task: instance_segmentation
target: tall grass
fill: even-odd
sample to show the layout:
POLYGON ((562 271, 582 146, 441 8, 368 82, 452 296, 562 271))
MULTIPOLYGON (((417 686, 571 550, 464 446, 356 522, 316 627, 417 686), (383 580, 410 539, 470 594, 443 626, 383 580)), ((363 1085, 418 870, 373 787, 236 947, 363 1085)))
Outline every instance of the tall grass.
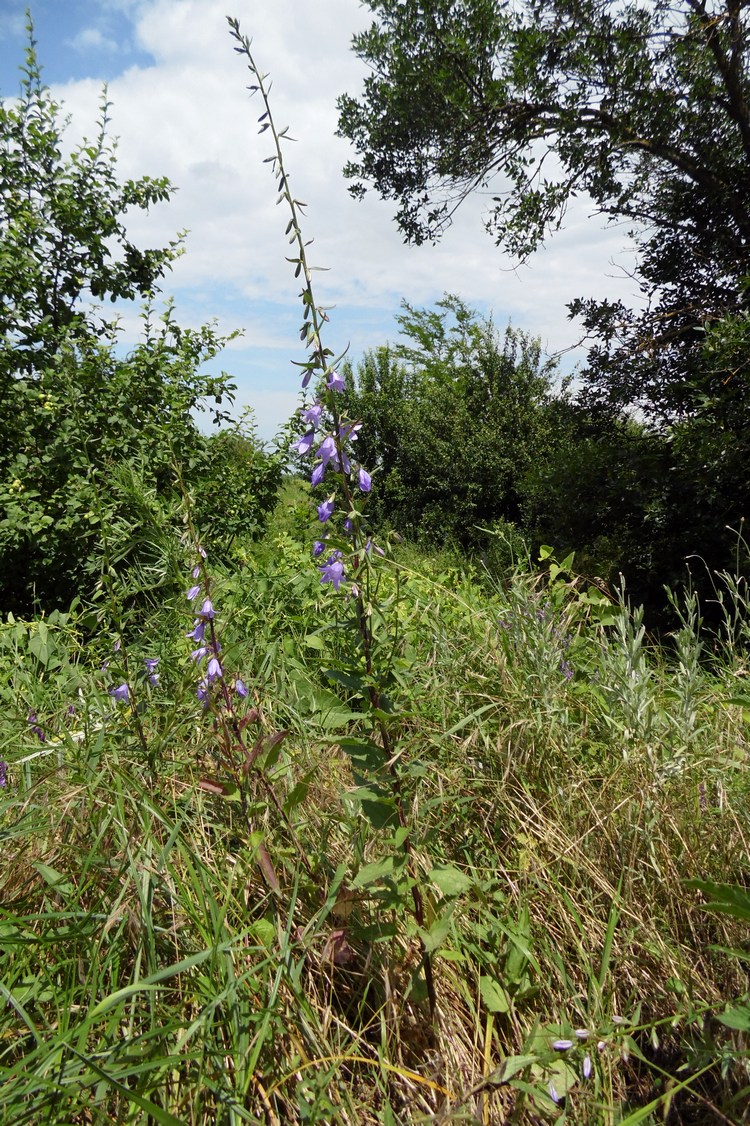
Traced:
POLYGON ((410 764, 404 797, 423 844, 415 857, 428 914, 421 936, 389 892, 399 875, 384 862, 378 832, 363 815, 346 743, 360 732, 360 701, 334 674, 348 646, 329 595, 309 572, 307 529, 293 501, 286 503, 241 572, 214 576, 224 654, 250 686, 265 729, 291 732, 263 765, 278 804, 259 784, 252 797, 254 819, 272 854, 280 890, 269 889, 238 805, 201 787, 215 755, 216 730, 198 703, 179 606, 160 610, 129 642, 160 654, 160 684, 140 699, 140 737, 132 709, 107 696, 105 663, 111 643, 99 634, 83 643, 84 620, 78 614, 0 627, 4 704, 0 732, 9 777, 0 800, 3 996, 0 1043, 0 1120, 16 1123, 460 1122, 747 1122, 747 1029, 728 1029, 717 1020, 730 1000, 748 992, 744 963, 731 953, 748 939, 741 920, 707 913, 693 879, 748 886, 748 712, 736 701, 747 664, 741 649, 726 646, 714 657, 700 632, 700 607, 688 597, 671 650, 650 646, 639 613, 620 599, 607 600, 565 572, 540 576, 520 568, 493 586, 451 558, 425 557, 404 548, 382 581, 400 596, 391 692, 401 718, 397 752, 410 764), (433 1024, 419 976, 419 939, 433 958, 438 1006, 433 1024))

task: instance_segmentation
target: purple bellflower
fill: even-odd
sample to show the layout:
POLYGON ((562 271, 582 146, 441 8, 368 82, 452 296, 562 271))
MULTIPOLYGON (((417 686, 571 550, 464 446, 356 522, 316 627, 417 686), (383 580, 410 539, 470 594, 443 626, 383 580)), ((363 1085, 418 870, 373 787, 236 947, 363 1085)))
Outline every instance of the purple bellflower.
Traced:
POLYGON ((306 423, 314 429, 316 429, 320 422, 323 409, 322 403, 317 402, 312 406, 310 407, 302 413, 302 421, 306 423))
POLYGON ((342 376, 334 370, 330 372, 329 378, 326 384, 327 388, 332 391, 339 392, 339 393, 343 391, 345 386, 345 382, 342 376))
POLYGON ((335 591, 338 591, 340 583, 344 580, 344 567, 342 562, 335 555, 328 558, 326 563, 319 568, 321 572, 321 583, 332 583, 335 591))
POLYGON ((333 498, 329 498, 317 507, 318 518, 321 523, 325 523, 331 516, 335 507, 333 498))
POLYGON ((307 456, 311 450, 314 439, 314 430, 311 429, 291 447, 296 450, 301 456, 307 456))
POLYGON ((321 462, 314 467, 311 477, 311 487, 317 487, 322 481, 325 474, 325 465, 321 462))
POLYGON ((126 702, 129 698, 129 688, 127 683, 123 683, 116 687, 110 688, 108 693, 116 702, 126 702))
POLYGON ((358 482, 360 490, 364 493, 370 493, 372 486, 372 480, 370 475, 364 468, 360 467, 358 471, 358 482))

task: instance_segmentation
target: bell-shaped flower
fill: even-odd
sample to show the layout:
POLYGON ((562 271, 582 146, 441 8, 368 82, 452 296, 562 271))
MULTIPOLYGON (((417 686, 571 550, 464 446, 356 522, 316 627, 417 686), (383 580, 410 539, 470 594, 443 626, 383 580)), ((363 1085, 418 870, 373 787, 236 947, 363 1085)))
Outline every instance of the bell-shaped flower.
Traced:
POLYGON ((331 516, 335 506, 333 498, 329 498, 317 507, 318 518, 321 523, 325 523, 331 516))
POLYGON ((302 421, 306 423, 315 430, 318 426, 321 419, 323 408, 322 403, 316 402, 314 405, 306 409, 301 415, 302 421))
POLYGON ((343 581, 344 569, 343 563, 336 555, 332 555, 325 564, 320 567, 322 583, 332 583, 335 591, 338 591, 340 583, 343 581))
POLYGON ((372 480, 370 475, 364 468, 360 466, 358 472, 358 483, 360 490, 364 493, 370 493, 372 486, 372 480))
POLYGON ((315 435, 314 430, 311 429, 291 447, 298 452, 302 456, 307 456, 311 450, 315 435))
POLYGON ((337 392, 342 392, 345 386, 345 382, 343 377, 335 370, 330 372, 326 385, 329 390, 337 392))

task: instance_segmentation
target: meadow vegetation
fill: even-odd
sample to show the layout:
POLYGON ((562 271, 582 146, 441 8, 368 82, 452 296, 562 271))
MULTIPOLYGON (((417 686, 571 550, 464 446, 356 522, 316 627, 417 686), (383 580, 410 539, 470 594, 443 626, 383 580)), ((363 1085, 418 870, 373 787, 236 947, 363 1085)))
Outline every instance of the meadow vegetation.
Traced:
MULTIPOLYGON (((503 336, 452 297, 431 313, 405 306, 403 351, 373 353, 356 374, 327 348, 327 318, 315 301, 305 243, 263 77, 237 21, 229 21, 235 47, 249 69, 301 286, 304 402, 285 442, 269 452, 248 427, 202 436, 191 413, 201 399, 232 396, 228 377, 205 383, 199 364, 220 345, 211 327, 196 335, 178 329, 171 307, 153 330, 154 276, 148 278, 145 340, 124 359, 85 301, 114 276, 79 289, 58 322, 8 317, 0 374, 20 405, 14 445, 4 451, 0 567, 5 601, 0 630, 0 945, 0 1121, 19 1124, 403 1123, 734 1124, 750 1122, 749 866, 750 616, 746 543, 735 534, 736 567, 704 567, 699 588, 674 584, 660 604, 658 635, 617 571, 615 499, 600 542, 582 541, 583 568, 566 544, 543 541, 544 485, 565 449, 570 530, 578 517, 571 435, 593 475, 592 417, 557 393, 534 340, 512 332, 503 336), (116 445, 100 423, 108 394, 122 414, 116 445), (494 425, 507 427, 500 449, 490 440, 494 425), (51 413, 69 435, 57 446, 51 413), (34 582, 17 560, 34 558, 34 582)), ((20 105, 2 107, 7 182, 20 145, 46 169, 50 191, 32 190, 16 216, 36 230, 55 223, 83 248, 93 228, 70 211, 77 160, 108 169, 101 199, 113 190, 114 166, 103 141, 66 162, 60 155, 58 110, 41 84, 32 43, 20 105)), ((629 474, 664 437, 621 417, 608 432, 629 474)), ((21 271, 9 248, 0 268, 21 271)))

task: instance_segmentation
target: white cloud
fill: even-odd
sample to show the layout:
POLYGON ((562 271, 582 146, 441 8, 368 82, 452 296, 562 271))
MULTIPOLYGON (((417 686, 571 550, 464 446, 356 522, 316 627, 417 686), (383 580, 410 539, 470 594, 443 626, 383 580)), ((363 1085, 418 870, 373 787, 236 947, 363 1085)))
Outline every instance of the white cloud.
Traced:
POLYGON ((68 45, 81 52, 96 51, 116 52, 120 49, 118 43, 107 36, 98 28, 90 26, 80 30, 76 35, 66 41, 68 45))
MULTIPOLYGON (((414 304, 430 303, 447 290, 493 313, 499 326, 508 320, 540 335, 552 351, 575 344, 577 329, 566 320, 565 302, 577 296, 631 296, 632 283, 616 278, 611 259, 630 260, 620 252, 628 242, 622 229, 602 230, 583 202, 570 209, 565 228, 529 264, 514 271, 483 229, 484 199, 469 199, 439 247, 404 246, 388 206, 374 197, 359 203, 350 198, 341 170, 349 154, 347 144, 335 136, 337 94, 359 90, 365 69, 348 48, 352 33, 368 24, 369 16, 355 0, 327 0, 320 4, 303 4, 296 0, 237 0, 232 6, 261 66, 272 77, 272 107, 278 126, 288 125, 297 142, 285 148, 293 191, 308 203, 305 238, 316 238, 308 253, 313 264, 330 268, 314 280, 318 301, 339 306, 332 316, 330 347, 343 348, 350 339, 354 355, 384 338, 377 335, 404 297, 414 304)), ((299 287, 284 256, 292 253, 283 236, 289 215, 275 204, 275 186, 264 158, 272 153, 267 134, 259 137, 256 123, 263 106, 245 90, 252 79, 227 32, 225 0, 120 0, 133 14, 137 44, 155 59, 153 67, 132 67, 109 84, 114 131, 120 137, 119 158, 121 176, 168 175, 179 188, 172 202, 133 218, 131 233, 141 244, 162 245, 180 229, 189 228, 188 253, 177 262, 165 288, 176 295, 178 318, 186 302, 193 313, 197 297, 204 303, 201 319, 219 314, 231 325, 259 326, 278 348, 289 329, 288 355, 297 356, 296 299, 299 287)), ((101 87, 89 80, 58 89, 81 132, 93 123, 101 87)), ((288 364, 278 369, 289 390, 271 389, 247 369, 247 394, 268 414, 297 395, 288 364)))

